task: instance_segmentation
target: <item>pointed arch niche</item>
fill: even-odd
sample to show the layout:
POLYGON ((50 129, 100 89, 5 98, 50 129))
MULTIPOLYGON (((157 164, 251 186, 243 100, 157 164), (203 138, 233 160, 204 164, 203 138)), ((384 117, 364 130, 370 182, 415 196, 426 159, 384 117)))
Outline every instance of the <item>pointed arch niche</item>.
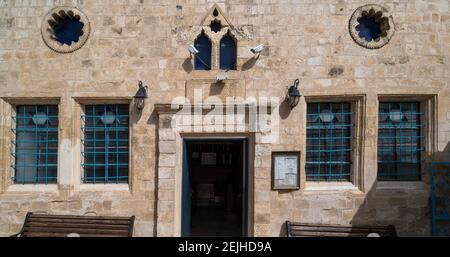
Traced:
POLYGON ((222 70, 236 70, 237 62, 237 41, 231 34, 229 30, 222 38, 219 45, 220 47, 220 61, 219 68, 222 70))
POLYGON ((219 69, 226 70, 237 70, 237 39, 232 33, 233 27, 225 16, 220 8, 217 4, 214 4, 201 23, 199 28, 200 32, 197 34, 193 45, 199 50, 199 54, 194 59, 194 66, 195 70, 215 70, 219 69))
POLYGON ((194 44, 195 48, 200 52, 195 56, 194 66, 196 70, 211 70, 211 61, 212 45, 211 41, 205 34, 204 30, 203 29, 199 36, 195 39, 194 44))

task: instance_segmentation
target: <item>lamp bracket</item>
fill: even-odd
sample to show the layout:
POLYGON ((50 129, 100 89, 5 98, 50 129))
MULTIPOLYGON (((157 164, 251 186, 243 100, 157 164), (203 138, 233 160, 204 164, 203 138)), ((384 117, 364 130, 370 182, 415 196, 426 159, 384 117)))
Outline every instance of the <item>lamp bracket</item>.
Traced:
POLYGON ((299 84, 299 79, 298 78, 294 81, 294 85, 297 89, 299 84))

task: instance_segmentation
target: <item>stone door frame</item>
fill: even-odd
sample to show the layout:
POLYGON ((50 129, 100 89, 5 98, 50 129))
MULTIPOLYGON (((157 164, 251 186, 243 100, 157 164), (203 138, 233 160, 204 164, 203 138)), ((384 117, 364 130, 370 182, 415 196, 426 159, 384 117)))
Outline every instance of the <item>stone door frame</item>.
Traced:
POLYGON ((180 133, 171 127, 172 116, 177 113, 180 109, 172 109, 170 104, 155 104, 155 110, 158 114, 157 133, 158 150, 157 154, 156 171, 156 206, 155 210, 156 214, 156 236, 181 236, 182 167, 183 141, 186 138, 192 138, 207 139, 214 138, 229 139, 238 137, 241 138, 248 138, 248 200, 248 218, 247 225, 248 236, 270 236, 270 172, 271 142, 264 142, 263 134, 258 132, 249 132, 247 126, 246 131, 233 133, 208 133, 204 132, 186 133, 180 133))
MULTIPOLYGON (((247 179, 246 183, 247 191, 246 195, 247 207, 246 213, 247 219, 245 223, 247 226, 247 235, 249 236, 253 226, 250 222, 252 220, 250 217, 250 213, 253 213, 252 203, 251 205, 249 200, 253 198, 253 182, 255 182, 251 179, 250 172, 251 160, 255 160, 251 154, 255 152, 252 146, 254 146, 254 140, 253 136, 249 133, 184 133, 180 134, 181 138, 181 147, 183 147, 183 143, 187 140, 193 141, 212 140, 219 140, 223 141, 232 140, 238 140, 243 143, 247 141, 247 145, 248 155, 244 155, 243 157, 248 159, 246 160, 247 168, 242 171, 247 173, 247 179), (250 191, 252 191, 252 197, 250 197, 250 191)), ((180 182, 179 187, 176 188, 180 190, 179 203, 180 201, 180 208, 175 209, 176 213, 179 209, 179 214, 175 215, 177 221, 179 215, 179 219, 180 223, 174 227, 180 228, 180 232, 177 236, 181 235, 182 217, 182 209, 181 209, 183 193, 182 190, 183 166, 183 149, 181 149, 181 153, 180 174, 178 178, 180 182)))

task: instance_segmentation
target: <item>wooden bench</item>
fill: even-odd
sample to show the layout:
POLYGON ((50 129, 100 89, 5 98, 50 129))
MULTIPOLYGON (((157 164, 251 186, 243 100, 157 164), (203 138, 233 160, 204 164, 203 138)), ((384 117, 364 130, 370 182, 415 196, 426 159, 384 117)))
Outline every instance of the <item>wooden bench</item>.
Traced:
POLYGON ((366 237, 370 234, 375 236, 386 237, 395 237, 397 236, 395 228, 393 225, 385 226, 375 226, 347 225, 349 226, 341 225, 311 224, 301 223, 286 221, 286 228, 288 237, 366 237))
POLYGON ((63 215, 58 215, 36 214, 29 212, 26 216, 23 227, 19 233, 12 236, 13 237, 65 237, 69 236, 92 237, 131 237, 133 233, 134 220, 135 216, 127 217, 109 217, 87 216, 63 215))

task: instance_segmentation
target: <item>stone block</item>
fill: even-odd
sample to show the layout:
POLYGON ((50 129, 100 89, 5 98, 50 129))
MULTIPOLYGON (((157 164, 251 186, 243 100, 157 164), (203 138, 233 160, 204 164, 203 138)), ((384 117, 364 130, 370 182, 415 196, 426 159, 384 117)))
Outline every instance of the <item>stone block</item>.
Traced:
POLYGON ((176 151, 176 145, 175 141, 160 141, 159 144, 159 152, 162 153, 167 154, 171 153, 175 153, 176 151))
POLYGON ((159 157, 159 164, 158 162, 159 167, 175 167, 175 155, 173 154, 169 154, 161 153, 159 157))
POLYGON ((255 224, 255 236, 258 237, 267 237, 271 236, 271 226, 267 224, 255 224))
POLYGON ((161 179, 167 179, 174 178, 174 168, 160 167, 158 170, 158 178, 161 179))
POLYGON ((316 56, 318 57, 313 57, 308 59, 307 61, 307 65, 312 66, 314 66, 321 65, 322 61, 322 57, 320 56, 316 56))
POLYGON ((172 129, 160 129, 158 130, 159 136, 159 140, 164 141, 168 141, 175 140, 175 131, 172 129))

